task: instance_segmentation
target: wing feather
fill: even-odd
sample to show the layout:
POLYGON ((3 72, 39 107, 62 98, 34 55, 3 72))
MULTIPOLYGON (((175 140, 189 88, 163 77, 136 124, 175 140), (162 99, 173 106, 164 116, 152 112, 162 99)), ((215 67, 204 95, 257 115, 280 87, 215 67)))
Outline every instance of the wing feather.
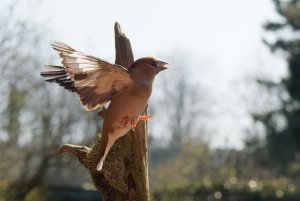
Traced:
POLYGON ((107 102, 111 100, 111 98, 125 87, 132 82, 129 74, 126 68, 118 65, 112 64, 96 57, 80 52, 61 42, 54 42, 52 45, 53 49, 59 52, 59 55, 62 61, 63 66, 45 65, 52 70, 41 72, 41 76, 45 77, 47 82, 55 82, 69 91, 75 92, 79 95, 82 105, 88 110, 93 110, 103 106, 107 102))

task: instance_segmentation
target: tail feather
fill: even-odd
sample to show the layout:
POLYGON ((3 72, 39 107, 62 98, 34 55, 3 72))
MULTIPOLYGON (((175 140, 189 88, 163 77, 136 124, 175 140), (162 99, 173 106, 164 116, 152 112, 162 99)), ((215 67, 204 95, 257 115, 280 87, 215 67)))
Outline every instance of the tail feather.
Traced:
POLYGON ((98 164, 97 165, 96 169, 97 171, 101 171, 103 166, 103 164, 110 150, 114 143, 120 136, 116 135, 113 133, 107 133, 103 132, 102 135, 102 143, 100 149, 101 147, 100 154, 100 160, 98 164))
POLYGON ((44 65, 44 66, 49 68, 52 69, 65 69, 61 66, 53 65, 44 65))
POLYGON ((102 156, 98 164, 97 165, 96 169, 97 171, 101 171, 103 167, 104 160, 104 156, 102 156))
POLYGON ((47 67, 51 69, 51 70, 43 72, 40 73, 41 76, 48 79, 45 79, 45 81, 50 82, 54 82, 59 84, 59 85, 72 92, 76 92, 77 91, 74 81, 72 80, 71 79, 65 70, 62 66, 48 65, 44 65, 47 67))
POLYGON ((65 75, 61 76, 53 78, 46 79, 45 81, 50 82, 54 82, 58 81, 63 80, 68 77, 66 76, 68 75, 65 75))
POLYGON ((55 76, 61 75, 65 75, 67 73, 63 70, 53 70, 55 71, 51 71, 41 72, 40 75, 44 77, 55 76))

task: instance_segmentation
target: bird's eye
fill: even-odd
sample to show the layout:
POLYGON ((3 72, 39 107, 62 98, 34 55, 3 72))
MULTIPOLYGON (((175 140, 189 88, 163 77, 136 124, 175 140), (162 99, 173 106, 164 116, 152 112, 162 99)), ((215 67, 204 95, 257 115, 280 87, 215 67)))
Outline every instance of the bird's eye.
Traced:
POLYGON ((155 67, 156 67, 156 62, 154 61, 150 61, 149 64, 155 67))

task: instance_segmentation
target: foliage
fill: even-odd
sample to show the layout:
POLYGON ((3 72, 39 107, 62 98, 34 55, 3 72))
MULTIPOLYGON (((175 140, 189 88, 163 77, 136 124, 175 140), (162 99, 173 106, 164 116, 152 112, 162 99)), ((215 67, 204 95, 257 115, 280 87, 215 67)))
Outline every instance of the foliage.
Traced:
POLYGON ((182 144, 181 148, 177 155, 173 155, 164 162, 150 170, 150 184, 154 200, 231 200, 240 201, 265 200, 269 201, 290 200, 299 200, 300 194, 298 187, 299 181, 295 178, 283 177, 279 177, 277 171, 260 164, 257 160, 257 156, 247 152, 247 150, 211 149, 204 143, 194 138, 187 142, 182 144))
POLYGON ((83 141, 82 132, 86 129, 92 133, 86 132, 85 143, 89 141, 91 135, 95 135, 97 126, 94 120, 90 120, 91 116, 81 115, 81 108, 78 101, 65 92, 47 88, 39 76, 39 72, 43 69, 43 47, 41 42, 47 35, 41 31, 42 26, 36 24, 23 15, 20 17, 18 9, 23 8, 24 13, 31 12, 38 7, 31 4, 19 6, 23 2, 14 0, 2 2, 0 6, 1 11, 0 18, 0 49, 1 57, 0 72, 2 76, 0 82, 0 153, 0 194, 8 200, 16 201, 23 200, 31 190, 43 183, 47 184, 50 180, 45 180, 46 176, 51 168, 55 166, 57 169, 66 164, 66 160, 61 160, 55 155, 60 145, 64 142, 69 142, 83 141))
POLYGON ((296 189, 294 185, 291 185, 279 188, 276 186, 268 184, 264 185, 261 181, 251 180, 249 182, 223 183, 215 184, 211 186, 206 186, 202 184, 196 183, 181 187, 167 188, 157 191, 152 194, 153 200, 158 201, 216 201, 220 200, 237 201, 298 201, 300 198, 300 194, 299 189, 296 189))
MULTIPOLYGON (((264 129, 266 136, 264 146, 257 148, 255 154, 263 152, 267 153, 262 160, 266 161, 267 158, 269 163, 265 165, 273 166, 275 163, 281 173, 294 175, 299 173, 299 169, 293 172, 290 167, 292 162, 296 160, 297 156, 300 152, 300 85, 300 40, 299 36, 300 24, 300 0, 295 0, 287 1, 273 0, 277 11, 282 18, 276 22, 267 22, 264 27, 267 31, 272 32, 277 38, 275 42, 265 39, 264 41, 271 51, 283 53, 286 58, 288 65, 288 77, 282 79, 280 83, 274 83, 270 85, 270 82, 266 80, 260 80, 260 85, 265 86, 268 91, 272 91, 276 90, 280 103, 278 107, 268 111, 253 114, 253 119, 257 122, 261 122, 264 127, 264 129)), ((248 140, 250 147, 251 145, 251 139, 248 140)), ((255 147, 256 143, 253 144, 255 147)))
POLYGON ((43 187, 35 187, 37 188, 33 188, 26 196, 24 200, 25 201, 48 201, 45 198, 45 190, 41 188, 43 187))
POLYGON ((154 128, 152 132, 163 133, 163 136, 168 139, 166 143, 171 153, 166 153, 168 156, 173 154, 179 150, 182 143, 183 143, 192 136, 201 136, 204 140, 204 136, 208 133, 207 130, 208 125, 206 122, 211 112, 210 110, 211 102, 210 92, 199 83, 198 77, 196 77, 194 71, 199 70, 199 66, 192 62, 192 58, 180 51, 169 55, 162 56, 166 59, 172 61, 172 68, 168 69, 168 72, 159 76, 155 82, 155 90, 152 95, 149 108, 151 113, 152 113, 159 118, 153 118, 153 122, 149 124, 151 128, 154 128))

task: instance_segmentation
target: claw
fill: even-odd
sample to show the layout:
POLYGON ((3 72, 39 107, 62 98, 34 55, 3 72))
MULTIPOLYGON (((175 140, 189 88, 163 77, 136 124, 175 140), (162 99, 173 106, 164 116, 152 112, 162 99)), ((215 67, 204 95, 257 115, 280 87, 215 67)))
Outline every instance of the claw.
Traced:
POLYGON ((136 118, 131 118, 130 122, 131 126, 131 129, 134 131, 135 126, 136 128, 137 123, 136 118))
POLYGON ((136 127, 137 123, 136 118, 132 118, 131 121, 131 125, 132 127, 136 127))

